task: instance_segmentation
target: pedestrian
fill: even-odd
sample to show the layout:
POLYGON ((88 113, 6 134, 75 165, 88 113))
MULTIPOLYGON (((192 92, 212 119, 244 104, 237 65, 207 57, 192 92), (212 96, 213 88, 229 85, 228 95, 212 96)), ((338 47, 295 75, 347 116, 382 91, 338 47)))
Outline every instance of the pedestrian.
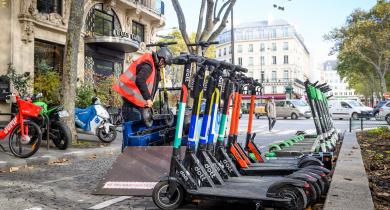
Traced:
POLYGON ((276 122, 276 110, 275 103, 273 97, 270 97, 267 102, 266 106, 266 110, 269 124, 269 130, 270 132, 273 128, 276 122))
POLYGON ((159 70, 169 64, 172 58, 172 54, 166 47, 158 49, 157 53, 146 53, 132 63, 124 73, 120 75, 118 84, 114 85, 113 89, 121 95, 123 99, 122 113, 124 121, 138 121, 143 120, 142 115, 142 109, 146 107, 153 107, 153 99, 158 87, 158 85, 160 78, 159 70))

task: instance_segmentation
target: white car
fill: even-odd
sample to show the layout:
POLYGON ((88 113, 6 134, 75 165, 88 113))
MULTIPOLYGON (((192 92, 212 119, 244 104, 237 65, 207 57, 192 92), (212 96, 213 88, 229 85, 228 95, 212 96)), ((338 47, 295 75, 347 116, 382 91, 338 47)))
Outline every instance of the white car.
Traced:
POLYGON ((347 119, 351 118, 353 119, 357 119, 360 117, 370 118, 373 114, 373 108, 363 105, 361 102, 353 100, 330 100, 329 103, 329 110, 331 114, 333 119, 347 119))
POLYGON ((387 121, 388 124, 390 124, 390 101, 387 101, 385 104, 380 107, 377 117, 377 119, 383 120, 383 119, 387 121))

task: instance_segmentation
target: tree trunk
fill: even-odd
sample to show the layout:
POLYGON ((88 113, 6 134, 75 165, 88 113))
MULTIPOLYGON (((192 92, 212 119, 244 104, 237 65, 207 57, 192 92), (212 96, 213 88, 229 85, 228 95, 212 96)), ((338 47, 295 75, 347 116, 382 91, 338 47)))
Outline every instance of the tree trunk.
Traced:
POLYGON ((72 143, 77 142, 77 135, 75 127, 75 118, 74 120, 75 112, 76 89, 77 85, 77 66, 79 46, 80 37, 83 20, 84 8, 84 0, 71 0, 70 15, 68 23, 68 27, 66 39, 65 52, 65 57, 64 62, 62 84, 63 82, 62 97, 62 104, 64 105, 64 109, 69 112, 70 116, 66 121, 67 126, 71 129, 72 137, 72 143))
MULTIPOLYGON (((385 75, 380 75, 380 78, 381 90, 383 94, 385 93, 387 93, 387 83, 385 77, 385 75)), ((384 98, 382 94, 382 100, 384 100, 384 98)))

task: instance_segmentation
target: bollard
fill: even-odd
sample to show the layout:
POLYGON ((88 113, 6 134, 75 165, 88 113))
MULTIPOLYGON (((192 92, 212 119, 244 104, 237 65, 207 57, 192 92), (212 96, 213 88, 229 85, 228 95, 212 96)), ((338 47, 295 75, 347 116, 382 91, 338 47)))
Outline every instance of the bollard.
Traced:
POLYGON ((349 121, 350 121, 349 124, 349 132, 353 131, 352 130, 352 118, 350 118, 349 121))

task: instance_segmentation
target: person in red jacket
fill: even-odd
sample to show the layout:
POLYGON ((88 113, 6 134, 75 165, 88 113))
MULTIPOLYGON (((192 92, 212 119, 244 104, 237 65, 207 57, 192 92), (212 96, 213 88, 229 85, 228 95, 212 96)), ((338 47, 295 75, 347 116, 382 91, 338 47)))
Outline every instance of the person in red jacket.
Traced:
POLYGON ((160 79, 159 69, 169 64, 172 58, 171 52, 166 48, 162 48, 156 52, 158 53, 146 53, 132 63, 129 67, 119 78, 119 83, 112 88, 121 95, 123 99, 122 113, 124 121, 138 121, 142 119, 141 109, 147 107, 153 107, 153 98, 157 90, 160 79))

